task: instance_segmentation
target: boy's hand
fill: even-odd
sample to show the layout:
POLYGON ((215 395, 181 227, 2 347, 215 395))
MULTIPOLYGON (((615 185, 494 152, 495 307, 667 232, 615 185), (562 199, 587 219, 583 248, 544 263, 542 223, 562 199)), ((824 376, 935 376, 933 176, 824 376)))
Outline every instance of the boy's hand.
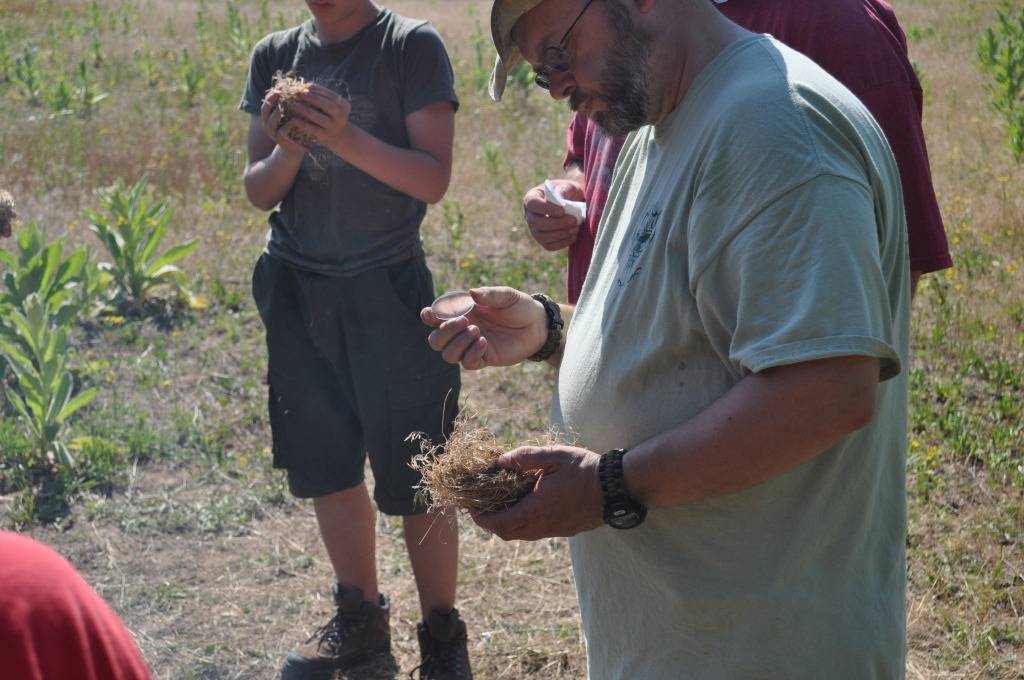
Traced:
POLYGON ((429 347, 440 352, 447 363, 461 363, 467 370, 476 370, 488 366, 509 366, 523 361, 538 351, 547 340, 547 315, 543 305, 526 294, 508 287, 485 287, 468 291, 475 301, 475 308, 466 316, 443 322, 434 315, 430 308, 423 309, 420 314, 422 322, 436 328, 428 337, 429 347))
POLYGON ((308 150, 290 137, 291 130, 295 128, 298 120, 295 116, 282 127, 280 123, 283 113, 278 104, 279 94, 271 90, 267 94, 261 107, 261 118, 264 131, 270 139, 282 149, 287 155, 302 157, 308 150))
MULTIPOLYGON (((524 198, 524 214, 532 236, 545 250, 556 251, 566 248, 576 241, 581 226, 573 216, 566 214, 563 208, 547 199, 544 185, 540 184, 528 191, 524 198)), ((562 179, 552 181, 565 199, 573 201, 584 201, 584 192, 577 182, 562 179)))
POLYGON ((320 85, 314 84, 309 89, 292 108, 296 115, 296 124, 297 128, 315 137, 321 145, 329 148, 340 139, 349 128, 349 119, 351 111, 351 104, 339 94, 320 85))

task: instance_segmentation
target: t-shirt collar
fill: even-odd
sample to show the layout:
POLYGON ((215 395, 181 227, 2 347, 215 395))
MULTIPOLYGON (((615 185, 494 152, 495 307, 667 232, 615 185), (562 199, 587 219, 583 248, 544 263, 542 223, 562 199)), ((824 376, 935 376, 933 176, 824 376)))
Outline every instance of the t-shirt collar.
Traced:
POLYGON ((383 8, 374 19, 369 22, 362 28, 350 37, 338 41, 327 43, 322 42, 317 33, 314 21, 312 17, 303 24, 303 32, 306 40, 311 47, 326 50, 343 49, 347 46, 353 44, 367 32, 382 22, 390 12, 390 10, 383 8))

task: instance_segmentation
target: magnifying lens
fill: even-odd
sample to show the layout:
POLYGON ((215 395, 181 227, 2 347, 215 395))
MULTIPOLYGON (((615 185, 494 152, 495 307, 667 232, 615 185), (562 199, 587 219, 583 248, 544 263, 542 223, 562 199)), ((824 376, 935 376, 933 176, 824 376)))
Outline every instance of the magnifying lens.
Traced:
POLYGON ((465 316, 474 310, 475 303, 470 294, 464 291, 451 291, 437 298, 431 306, 431 310, 438 319, 445 320, 450 320, 465 316))

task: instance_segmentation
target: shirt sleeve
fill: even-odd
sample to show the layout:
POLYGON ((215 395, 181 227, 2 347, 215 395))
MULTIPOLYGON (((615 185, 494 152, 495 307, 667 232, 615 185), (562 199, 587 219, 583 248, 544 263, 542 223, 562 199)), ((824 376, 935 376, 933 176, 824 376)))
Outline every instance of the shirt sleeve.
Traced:
POLYGON ((238 106, 239 110, 256 115, 260 114, 263 100, 272 83, 273 73, 270 58, 270 35, 260 41, 254 49, 251 57, 245 90, 238 106))
POLYGON ((783 194, 754 216, 701 271, 693 272, 691 284, 712 345, 740 376, 772 367, 846 355, 874 356, 880 359, 880 381, 896 376, 901 370, 901 361, 895 346, 893 315, 880 255, 880 241, 871 192, 858 181, 833 175, 818 175, 783 194))
POLYGON ((459 105, 459 101, 455 91, 453 69, 443 41, 431 24, 425 23, 411 31, 405 43, 402 57, 403 65, 403 108, 406 116, 439 101, 450 101, 457 112, 459 105))
POLYGON ((575 113, 571 121, 567 130, 567 143, 566 154, 563 163, 563 169, 566 170, 575 165, 581 168, 584 166, 586 135, 588 120, 586 116, 581 113, 575 113))
POLYGON ((907 219, 909 254, 912 270, 926 273, 952 267, 952 261, 944 226, 933 185, 926 143, 921 121, 923 104, 920 89, 910 82, 900 81, 876 86, 861 93, 860 97, 882 128, 893 152, 899 169, 907 219))

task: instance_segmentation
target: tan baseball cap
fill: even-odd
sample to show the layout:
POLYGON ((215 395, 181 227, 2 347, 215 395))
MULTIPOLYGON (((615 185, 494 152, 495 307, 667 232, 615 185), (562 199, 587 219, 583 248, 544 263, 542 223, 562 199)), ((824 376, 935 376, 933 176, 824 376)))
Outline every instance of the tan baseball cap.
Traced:
POLYGON ((492 7, 491 18, 492 39, 498 54, 489 85, 489 94, 494 101, 500 101, 506 86, 509 71, 521 61, 522 57, 512 40, 511 31, 516 22, 526 13, 544 1, 542 0, 495 0, 492 7))

